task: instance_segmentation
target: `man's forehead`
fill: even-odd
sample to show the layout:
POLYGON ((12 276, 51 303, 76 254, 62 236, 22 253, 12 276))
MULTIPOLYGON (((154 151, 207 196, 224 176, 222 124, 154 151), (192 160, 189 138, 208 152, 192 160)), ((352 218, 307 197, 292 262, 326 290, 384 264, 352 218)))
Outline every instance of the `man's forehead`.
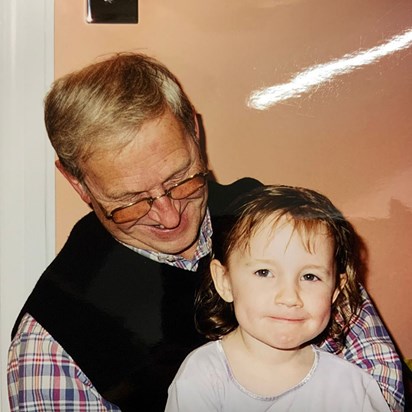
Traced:
POLYGON ((176 183, 186 178, 191 174, 199 172, 203 167, 198 153, 196 147, 184 146, 167 154, 166 161, 162 161, 163 153, 158 156, 151 156, 148 161, 142 160, 140 155, 134 156, 132 151, 123 153, 117 156, 112 153, 103 153, 97 158, 92 159, 85 165, 84 172, 85 179, 87 184, 91 181, 91 186, 100 192, 102 196, 108 200, 125 198, 152 190, 157 187, 176 183))

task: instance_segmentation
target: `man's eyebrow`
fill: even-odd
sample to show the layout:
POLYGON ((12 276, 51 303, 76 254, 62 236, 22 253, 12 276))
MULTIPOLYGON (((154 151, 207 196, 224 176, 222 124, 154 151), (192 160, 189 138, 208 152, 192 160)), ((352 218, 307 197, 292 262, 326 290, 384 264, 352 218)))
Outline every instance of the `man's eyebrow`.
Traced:
MULTIPOLYGON (((121 201, 122 199, 129 198, 134 196, 138 196, 144 193, 149 192, 147 191, 125 191, 119 192, 113 191, 105 194, 105 198, 109 201, 121 201)), ((192 163, 188 162, 190 163, 186 164, 179 170, 173 172, 159 185, 162 185, 175 178, 186 173, 190 168, 192 163)))
POLYGON ((105 194, 105 198, 109 201, 121 201, 122 199, 129 198, 133 196, 137 196, 145 192, 142 191, 142 192, 131 191, 115 192, 116 191, 108 193, 105 194))
POLYGON ((187 163, 189 164, 184 165, 180 170, 176 171, 168 176, 162 183, 163 184, 164 184, 178 177, 181 177, 179 176, 180 174, 183 179, 183 175, 187 173, 188 170, 190 170, 191 164, 192 163, 187 163))

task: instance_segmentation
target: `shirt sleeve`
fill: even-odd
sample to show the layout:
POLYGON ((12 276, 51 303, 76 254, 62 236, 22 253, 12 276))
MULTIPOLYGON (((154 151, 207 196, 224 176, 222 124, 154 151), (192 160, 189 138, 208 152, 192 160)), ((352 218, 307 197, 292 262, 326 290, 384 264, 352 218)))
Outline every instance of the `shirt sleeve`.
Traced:
POLYGON ((203 385, 196 381, 183 378, 185 379, 176 379, 170 386, 168 392, 168 400, 165 408, 165 412, 218 412, 223 410, 218 404, 219 404, 218 398, 214 398, 210 395, 214 392, 210 389, 210 385, 203 385))
POLYGON ((27 313, 22 319, 18 331, 11 344, 9 349, 7 375, 9 400, 11 412, 20 411, 56 411, 60 410, 81 412, 120 411, 118 407, 103 399, 85 375, 70 356, 36 320, 27 313))
POLYGON ((370 384, 366 388, 364 401, 362 407, 362 412, 390 412, 388 405, 385 401, 377 384, 376 380, 371 380, 370 384))
POLYGON ((337 347, 333 340, 329 339, 324 342, 321 347, 331 353, 335 353, 347 360, 357 365, 372 375, 378 383, 383 394, 388 404, 392 411, 400 412, 404 411, 405 403, 404 390, 402 376, 402 364, 398 354, 388 333, 370 299, 365 289, 361 285, 362 302, 358 316, 351 322, 350 329, 346 338, 345 347, 341 353, 337 353, 337 347))
POLYGON ((221 358, 217 351, 216 341, 204 345, 190 353, 183 362, 168 390, 168 397, 166 405, 165 412, 217 412, 225 410, 222 401, 227 393, 227 386, 223 385, 226 380, 226 371, 223 367, 221 358))

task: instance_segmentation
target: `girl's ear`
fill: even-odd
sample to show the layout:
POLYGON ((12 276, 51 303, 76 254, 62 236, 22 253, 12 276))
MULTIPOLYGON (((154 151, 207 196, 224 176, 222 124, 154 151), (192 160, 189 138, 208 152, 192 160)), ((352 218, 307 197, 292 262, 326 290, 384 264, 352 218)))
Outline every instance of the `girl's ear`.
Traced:
POLYGON ((210 264, 210 270, 213 281, 216 289, 222 299, 229 303, 233 302, 233 298, 230 280, 228 273, 226 269, 219 260, 213 259, 210 264))
POLYGON ((334 291, 332 299, 332 303, 334 303, 346 284, 348 280, 348 277, 346 273, 344 273, 339 275, 340 279, 340 282, 338 287, 336 287, 335 291, 334 291))

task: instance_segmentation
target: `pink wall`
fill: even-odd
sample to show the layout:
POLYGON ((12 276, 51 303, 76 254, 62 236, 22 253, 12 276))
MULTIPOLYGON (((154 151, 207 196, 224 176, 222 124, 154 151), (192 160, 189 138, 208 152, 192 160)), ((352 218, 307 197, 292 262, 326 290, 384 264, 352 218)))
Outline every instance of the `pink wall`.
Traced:
MULTIPOLYGON (((90 25, 85 22, 85 0, 61 0, 55 3, 56 21, 56 77, 91 62, 100 56, 116 51, 141 51, 158 58, 177 74, 203 118, 210 166, 220 182, 228 182, 247 174, 268 183, 281 183, 311 187, 327 194, 355 225, 368 246, 370 271, 366 285, 403 355, 412 358, 412 302, 409 278, 412 265, 411 239, 412 225, 411 211, 412 203, 412 117, 410 113, 412 101, 412 45, 398 45, 390 52, 384 48, 370 49, 385 44, 393 37, 412 29, 412 3, 408 0, 375 0, 335 2, 323 0, 259 0, 194 2, 190 0, 139 1, 140 22, 135 25, 90 25), (340 66, 326 66, 332 74, 329 80, 298 96, 278 103, 262 112, 246 106, 249 93, 257 88, 290 82, 297 74, 315 65, 329 63, 334 59, 340 59, 340 66), (369 64, 364 63, 351 72, 337 75, 336 69, 350 62, 348 54, 369 49, 369 64)), ((67 183, 57 176, 57 249, 61 247, 75 221, 88 210, 67 183)))

